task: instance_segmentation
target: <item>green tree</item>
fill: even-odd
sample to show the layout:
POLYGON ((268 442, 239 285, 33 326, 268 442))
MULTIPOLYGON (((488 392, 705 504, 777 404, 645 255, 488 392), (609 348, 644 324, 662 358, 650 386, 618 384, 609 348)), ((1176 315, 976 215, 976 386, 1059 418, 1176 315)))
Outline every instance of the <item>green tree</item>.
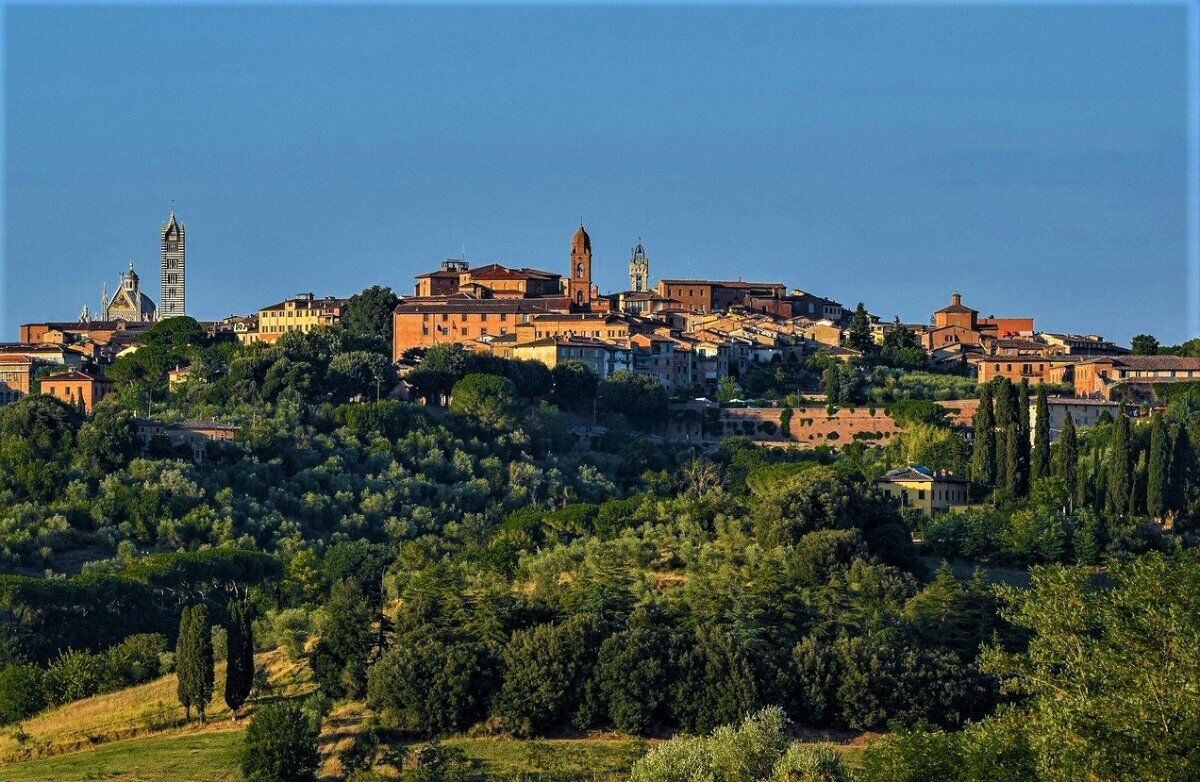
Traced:
POLYGON ((693 733, 707 732, 721 725, 737 722, 754 709, 758 701, 756 685, 751 667, 744 653, 732 638, 715 628, 702 628, 697 630, 692 643, 680 652, 673 662, 677 675, 670 699, 670 705, 676 724, 693 733))
POLYGON ((1078 440, 1072 416, 1069 411, 1065 415, 1063 427, 1055 449, 1056 475, 1062 479, 1073 499, 1074 505, 1081 505, 1084 499, 1078 496, 1078 440))
POLYGON ((595 398, 599 381, 597 375, 586 365, 579 361, 566 361, 555 366, 551 371, 554 398, 561 403, 572 405, 590 401, 595 398))
POLYGON ((254 683, 255 668, 253 631, 250 605, 243 601, 230 603, 228 610, 227 639, 227 669, 224 692, 224 699, 236 721, 239 709, 246 702, 254 683))
POLYGON ((1019 424, 1011 423, 1004 431, 1004 487, 1009 497, 1019 497, 1021 486, 1020 444, 1022 436, 1019 424))
POLYGON ((621 370, 599 384, 598 395, 601 404, 608 412, 624 414, 635 427, 652 428, 662 423, 667 413, 669 398, 661 383, 655 378, 647 375, 637 374, 621 370))
POLYGON ((139 453, 142 446, 137 434, 133 413, 111 405, 99 405, 92 419, 83 423, 78 432, 75 462, 82 470, 95 475, 106 475, 124 467, 139 453))
POLYGON ((190 720, 191 708, 195 708, 201 721, 204 722, 207 706, 213 695, 214 683, 214 652, 212 642, 212 627, 207 608, 201 604, 183 608, 175 650, 177 679, 177 693, 180 703, 184 706, 186 718, 190 720))
POLYGON ((320 639, 313 650, 310 662, 316 679, 323 692, 332 698, 361 697, 365 690, 367 665, 373 642, 371 624, 374 617, 371 606, 354 580, 346 579, 334 585, 325 608, 325 621, 321 628, 320 639))
POLYGON ((583 693, 583 685, 595 659, 597 643, 594 621, 588 615, 578 615, 559 625, 543 624, 527 630, 514 632, 502 654, 504 683, 497 696, 495 711, 505 728, 520 735, 539 734, 566 721, 581 704, 583 693))
POLYGON ((393 331, 393 311, 399 300, 390 288, 374 285, 350 297, 345 310, 340 319, 341 326, 355 336, 375 340, 383 350, 390 351, 393 331))
POLYGON ((351 351, 334 354, 329 363, 327 371, 325 389, 335 402, 344 402, 358 398, 378 401, 389 393, 395 384, 396 376, 389 360, 379 353, 368 351, 351 351))
POLYGON ((1111 563, 1104 583, 1098 583, 1091 568, 1050 567, 1033 569, 1031 589, 1000 587, 1004 618, 1030 639, 1015 652, 990 649, 983 659, 986 670, 1002 678, 1004 688, 1022 703, 1020 718, 1044 782, 1142 780, 1160 782, 1182 782, 1200 777, 1200 643, 1200 562, 1193 551, 1172 555, 1148 554, 1125 563, 1111 563))
POLYGON ((1038 388, 1036 396, 1033 447, 1031 458, 1030 473, 1031 482, 1051 475, 1051 451, 1050 444, 1048 396, 1046 388, 1043 384, 1038 388))
POLYGON ((985 486, 994 486, 996 481, 995 456, 996 429, 993 408, 993 399, 990 385, 983 385, 980 390, 979 405, 973 420, 974 435, 971 468, 971 477, 975 482, 985 486))
POLYGON ((823 371, 823 386, 826 400, 829 405, 833 405, 838 404, 842 401, 841 396, 841 386, 838 369, 835 364, 831 364, 823 371))
POLYGON ((36 713, 46 706, 46 702, 43 690, 42 671, 38 666, 30 664, 16 664, 0 669, 0 725, 6 725, 26 718, 36 713))
POLYGON ((519 403, 515 385, 507 378, 497 375, 472 373, 467 375, 454 384, 450 409, 453 412, 472 416, 485 426, 498 429, 508 428, 514 425, 519 403))
POLYGON ((1028 379, 1023 378, 1019 387, 1017 412, 1018 416, 1017 463, 1017 473, 1014 482, 1015 496, 1022 497, 1027 496, 1029 489, 1029 471, 1031 458, 1030 388, 1028 379))
POLYGON ((1146 334, 1138 334, 1133 337, 1131 347, 1133 355, 1156 355, 1159 351, 1159 342, 1154 336, 1146 334))
POLYGON ((1122 409, 1111 429, 1105 457, 1105 467, 1106 483, 1105 487, 1106 507, 1114 515, 1120 515, 1126 512, 1132 488, 1133 474, 1133 452, 1131 438, 1131 425, 1122 405, 1122 409))
POLYGON ((314 779, 320 761, 316 746, 317 730, 299 707, 290 703, 272 703, 259 708, 250 723, 242 743, 241 754, 241 770, 245 782, 309 782, 314 779))
POLYGON ((848 346, 865 354, 872 351, 876 347, 872 335, 870 318, 863 303, 859 302, 856 307, 846 334, 846 341, 848 346))
POLYGON ((1170 451, 1171 445, 1168 430, 1161 414, 1157 412, 1153 418, 1151 428, 1148 471, 1146 490, 1146 508, 1149 515, 1156 519, 1160 519, 1166 514, 1169 485, 1170 451))

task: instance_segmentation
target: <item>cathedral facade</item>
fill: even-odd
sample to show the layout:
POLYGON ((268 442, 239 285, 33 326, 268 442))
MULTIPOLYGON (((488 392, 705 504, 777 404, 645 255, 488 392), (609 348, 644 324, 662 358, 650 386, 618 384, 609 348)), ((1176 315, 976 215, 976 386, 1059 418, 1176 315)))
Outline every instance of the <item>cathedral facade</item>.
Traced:
POLYGON ((104 294, 104 304, 101 321, 122 320, 128 322, 147 322, 156 320, 157 309, 153 301, 140 291, 140 279, 134 269, 134 263, 131 259, 128 271, 123 274, 118 289, 110 299, 104 294))

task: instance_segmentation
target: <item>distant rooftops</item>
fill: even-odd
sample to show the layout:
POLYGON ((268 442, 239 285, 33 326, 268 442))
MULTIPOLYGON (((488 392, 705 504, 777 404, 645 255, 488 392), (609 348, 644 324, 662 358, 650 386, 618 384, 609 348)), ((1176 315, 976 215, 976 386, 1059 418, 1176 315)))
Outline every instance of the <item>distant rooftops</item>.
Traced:
POLYGON ((935 471, 923 465, 910 465, 889 471, 878 480, 885 482, 940 482, 967 483, 967 480, 947 471, 935 471))

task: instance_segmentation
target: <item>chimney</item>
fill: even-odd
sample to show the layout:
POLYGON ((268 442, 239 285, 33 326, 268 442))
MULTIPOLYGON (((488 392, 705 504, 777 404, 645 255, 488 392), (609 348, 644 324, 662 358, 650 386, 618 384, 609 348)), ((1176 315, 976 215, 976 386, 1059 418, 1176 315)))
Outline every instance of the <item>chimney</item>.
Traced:
POLYGON ((954 293, 951 298, 951 302, 953 306, 961 306, 961 298, 962 298, 960 293, 954 293))

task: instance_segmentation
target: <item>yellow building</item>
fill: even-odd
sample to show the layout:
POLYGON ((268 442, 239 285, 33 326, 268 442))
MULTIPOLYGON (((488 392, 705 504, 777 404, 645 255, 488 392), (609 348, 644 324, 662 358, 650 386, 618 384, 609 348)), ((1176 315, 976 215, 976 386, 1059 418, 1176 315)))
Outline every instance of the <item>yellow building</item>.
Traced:
POLYGON ((333 297, 315 298, 311 292, 264 308, 259 311, 256 331, 237 332, 238 339, 244 344, 260 341, 272 342, 284 334, 291 332, 308 332, 318 327, 331 325, 337 322, 345 308, 347 300, 333 297))
POLYGON ((931 470, 927 467, 911 465, 889 471, 876 482, 877 487, 885 494, 897 500, 902 507, 915 507, 927 516, 969 504, 969 482, 965 479, 948 472, 931 470))

